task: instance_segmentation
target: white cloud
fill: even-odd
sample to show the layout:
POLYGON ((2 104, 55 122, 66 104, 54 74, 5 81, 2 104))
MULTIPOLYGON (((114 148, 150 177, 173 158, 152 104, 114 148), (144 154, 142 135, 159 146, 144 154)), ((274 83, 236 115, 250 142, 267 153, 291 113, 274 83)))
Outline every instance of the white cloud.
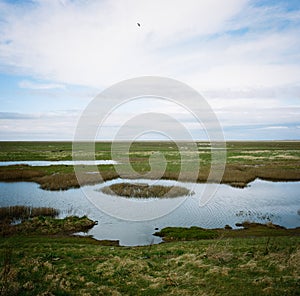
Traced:
POLYGON ((272 129, 270 130, 275 129, 287 129, 290 127, 284 126, 268 126, 266 127, 262 127, 258 129, 262 129, 267 130, 272 129))
POLYGON ((48 84, 42 83, 36 83, 31 81, 25 80, 19 82, 19 87, 27 89, 40 90, 57 89, 65 89, 65 86, 61 84, 47 83, 48 84))
POLYGON ((240 11, 247 1, 235 0, 229 0, 225 3, 217 0, 207 1, 192 0, 186 1, 167 1, 90 1, 86 2, 76 1, 64 1, 65 5, 61 5, 58 1, 37 1, 37 4, 13 9, 11 7, 2 5, 3 23, 1 27, 0 58, 1 64, 36 76, 61 82, 97 86, 105 86, 123 79, 143 75, 155 75, 178 76, 178 71, 168 67, 169 52, 182 43, 192 39, 216 33, 223 29, 227 20, 240 11), (141 23, 141 27, 137 27, 137 22, 141 23))
POLYGON ((18 139, 21 140, 25 139, 36 140, 54 140, 71 139, 73 138, 73 134, 79 114, 79 112, 75 110, 68 111, 55 111, 44 113, 36 113, 32 114, 22 113, 18 113, 0 112, 0 136, 2 140, 14 140, 18 139))
MULTIPOLYGON (((34 90, 43 90, 44 95, 76 98, 84 94, 71 94, 69 87, 62 91, 66 84, 84 85, 93 88, 93 93, 123 79, 145 75, 167 76, 183 81, 203 93, 218 115, 224 127, 250 126, 254 127, 261 126, 275 127, 278 131, 287 124, 299 124, 300 72, 300 11, 287 11, 278 5, 255 7, 251 0, 189 0, 185 1, 173 0, 158 1, 128 0, 83 1, 79 0, 39 0, 12 5, 0 0, 0 71, 21 74, 30 78, 20 82, 19 87, 34 90), (51 83, 39 82, 44 80, 51 83)), ((56 129, 64 123, 64 115, 57 115, 56 129)), ((25 119, 28 130, 35 127, 34 121, 30 124, 25 119)), ((19 120, 17 124, 19 129, 25 128, 19 120)), ((118 117, 114 123, 118 122, 124 117, 118 117)), ((41 125, 47 130, 47 123, 41 125)))
POLYGON ((179 79, 192 85, 198 89, 251 86, 265 86, 270 87, 299 82, 300 72, 299 64, 294 61, 299 60, 300 30, 297 26, 283 30, 276 27, 278 21, 298 22, 299 12, 286 12, 277 6, 260 8, 252 6, 250 1, 245 0, 209 1, 192 0, 184 1, 177 0, 153 1, 128 0, 100 1, 52 1, 36 1, 31 5, 13 6, 1 4, 0 8, 2 15, 2 24, 0 30, 0 62, 2 66, 37 77, 64 83, 78 84, 97 87, 106 87, 115 82, 136 76, 149 75, 167 76, 179 79), (250 29, 247 34, 233 34, 231 30, 250 29), (136 26, 138 21, 142 27, 136 26))

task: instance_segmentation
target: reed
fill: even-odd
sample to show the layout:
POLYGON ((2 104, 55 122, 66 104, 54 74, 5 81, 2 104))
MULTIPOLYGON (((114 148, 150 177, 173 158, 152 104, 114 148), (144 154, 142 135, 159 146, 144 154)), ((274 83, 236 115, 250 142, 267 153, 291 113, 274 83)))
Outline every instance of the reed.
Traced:
POLYGON ((106 194, 113 195, 123 196, 125 197, 144 198, 157 197, 161 198, 168 197, 173 197, 186 196, 192 194, 188 189, 182 187, 176 186, 170 186, 152 185, 141 183, 121 183, 115 184, 102 188, 101 191, 106 194))
POLYGON ((59 212, 59 210, 49 207, 39 207, 17 206, 11 206, 7 207, 1 207, 0 210, 0 221, 7 221, 24 220, 35 217, 41 216, 50 217, 54 217, 58 216, 59 212))

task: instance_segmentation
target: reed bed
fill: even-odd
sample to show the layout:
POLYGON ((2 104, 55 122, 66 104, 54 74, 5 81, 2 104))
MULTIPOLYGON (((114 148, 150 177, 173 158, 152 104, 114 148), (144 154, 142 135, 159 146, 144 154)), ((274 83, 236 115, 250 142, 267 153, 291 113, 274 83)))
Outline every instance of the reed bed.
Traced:
POLYGON ((16 166, 2 167, 0 169, 0 180, 3 181, 9 182, 20 181, 30 181, 34 178, 40 177, 45 175, 45 173, 39 170, 33 169, 29 166, 25 165, 14 165, 16 166))
POLYGON ((38 207, 18 206, 11 206, 7 207, 1 207, 0 210, 0 220, 3 221, 7 221, 24 220, 35 217, 43 216, 46 217, 57 217, 59 214, 59 210, 49 207, 38 207))
POLYGON ((145 198, 156 197, 161 198, 168 197, 175 197, 191 195, 193 193, 187 189, 182 187, 176 186, 170 186, 152 185, 141 183, 121 183, 115 184, 102 188, 101 191, 106 194, 112 195, 125 196, 123 197, 145 198))

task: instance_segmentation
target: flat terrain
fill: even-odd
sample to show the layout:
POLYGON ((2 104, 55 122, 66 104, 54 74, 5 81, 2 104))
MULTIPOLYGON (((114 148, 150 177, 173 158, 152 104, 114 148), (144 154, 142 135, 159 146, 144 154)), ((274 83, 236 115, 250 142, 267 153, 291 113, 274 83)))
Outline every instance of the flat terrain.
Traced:
MULTIPOLYGON (((300 141, 274 141, 260 142, 227 142, 227 150, 226 167, 222 182, 234 186, 243 187, 257 178, 275 181, 300 181, 300 141)), ((66 189, 79 186, 72 166, 61 166, 38 167, 22 166, 0 167, 0 181, 33 181, 39 183, 42 188, 53 190, 66 189)), ((72 160, 72 142, 0 142, 0 161, 35 160, 72 160)), ((123 157, 129 157, 132 167, 143 176, 150 171, 149 157, 156 152, 163 154, 168 163, 163 178, 168 179, 177 179, 181 168, 179 148, 173 143, 167 142, 136 142, 131 145, 129 153, 123 157)), ((211 166, 211 152, 209 143, 197 142, 198 151, 191 153, 199 155, 200 167, 197 182, 206 182, 211 166)), ((111 143, 104 142, 95 144, 95 157, 99 160, 111 159, 111 143)), ((113 165, 101 165, 99 169, 104 180, 110 180, 119 176, 113 165)), ((184 151, 185 157, 191 154, 189 143, 183 142, 178 144, 184 151)), ((86 175, 85 184, 92 184, 98 181, 94 175, 86 175)), ((125 144, 120 142, 117 147, 122 152, 125 144)), ((157 176, 154 168, 150 177, 155 179, 157 176)), ((193 169, 193 157, 191 157, 190 171, 193 169)), ((128 172, 127 178, 135 178, 128 172)), ((186 180, 188 181, 189 166, 186 180)))
MULTIPOLYGON (((88 228, 94 223, 86 218, 67 218, 59 221, 49 217, 38 216, 15 226, 1 224, 0 251, 0 295, 300 295, 300 229, 285 229, 272 225, 244 224, 245 230, 188 228, 165 228, 158 233, 169 243, 140 247, 119 247, 116 242, 97 241, 87 237, 72 237, 67 235, 75 229, 88 228)), ((277 181, 300 180, 300 142, 228 142, 227 147, 227 163, 222 183, 243 187, 256 178, 277 181)), ((66 189, 79 186, 72 166, 52 166, 46 167, 13 166, 0 168, 0 181, 33 181, 39 183, 42 188, 51 190, 66 189)), ((33 160, 72 160, 72 144, 59 142, 0 142, 0 161, 33 160)), ((149 157, 155 152, 162 152, 168 161, 164 179, 176 179, 180 170, 180 158, 179 151, 175 144, 163 142, 155 143, 147 143, 134 143, 129 152, 131 163, 138 172, 146 173, 150 170, 149 157)), ((211 157, 209 143, 197 143, 201 166, 198 177, 198 182, 205 182, 210 168, 211 157)), ((111 143, 96 143, 96 159, 111 159, 110 151, 111 143)), ((98 166, 104 179, 112 179, 119 176, 112 165, 98 166)), ((92 183, 97 181, 91 174, 85 182, 92 183)), ((186 145, 185 154, 189 153, 189 143, 181 143, 182 147, 186 145)), ((120 152, 124 144, 120 143, 120 152)))
POLYGON ((300 246, 300 237, 287 237, 227 239, 175 242, 144 247, 121 247, 103 246, 90 238, 34 236, 15 236, 8 238, 0 238, 0 264, 1 268, 0 287, 0 295, 300 295, 300 246))

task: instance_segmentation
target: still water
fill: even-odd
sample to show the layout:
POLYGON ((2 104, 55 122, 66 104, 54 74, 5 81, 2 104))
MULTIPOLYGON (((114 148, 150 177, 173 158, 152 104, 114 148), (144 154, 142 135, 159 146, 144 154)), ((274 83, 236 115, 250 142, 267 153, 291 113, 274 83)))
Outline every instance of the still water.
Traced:
POLYGON ((228 224, 235 228, 235 223, 247 220, 261 222, 271 221, 289 228, 300 226, 300 216, 298 212, 300 208, 300 182, 270 182, 259 180, 252 182, 248 187, 241 189, 221 184, 213 198, 204 206, 199 206, 199 197, 205 186, 213 186, 209 184, 182 183, 174 181, 164 180, 158 181, 160 185, 175 185, 185 187, 193 190, 195 194, 177 200, 178 207, 174 207, 174 199, 152 199, 148 200, 142 199, 130 199, 138 206, 142 204, 145 211, 156 216, 153 211, 170 206, 170 213, 152 220, 136 222, 128 220, 136 220, 138 208, 134 206, 121 209, 126 212, 126 220, 112 216, 102 211, 107 203, 114 203, 118 208, 126 198, 109 196, 99 191, 102 187, 120 182, 133 182, 152 183, 148 180, 130 180, 116 179, 111 181, 91 186, 86 186, 82 189, 70 189, 66 191, 48 191, 40 189, 38 184, 29 182, 16 182, 10 183, 0 182, 0 206, 22 205, 38 207, 53 207, 59 209, 61 218, 70 215, 86 215, 90 218, 99 221, 97 225, 87 233, 97 239, 119 240, 121 245, 129 246, 159 243, 161 239, 152 235, 156 228, 160 229, 168 226, 199 226, 207 228, 223 227, 228 224), (87 197, 87 193, 98 198, 100 207, 96 207, 87 197))

